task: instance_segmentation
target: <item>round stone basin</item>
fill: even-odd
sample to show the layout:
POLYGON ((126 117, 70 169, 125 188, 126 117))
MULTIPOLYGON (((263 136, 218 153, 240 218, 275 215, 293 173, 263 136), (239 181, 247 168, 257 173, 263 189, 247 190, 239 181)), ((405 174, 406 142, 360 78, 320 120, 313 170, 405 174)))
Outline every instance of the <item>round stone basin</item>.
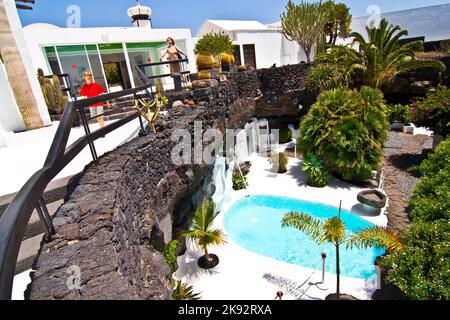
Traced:
POLYGON ((357 198, 359 202, 363 204, 374 208, 381 209, 385 207, 386 206, 387 198, 385 194, 378 190, 366 190, 359 193, 357 198))

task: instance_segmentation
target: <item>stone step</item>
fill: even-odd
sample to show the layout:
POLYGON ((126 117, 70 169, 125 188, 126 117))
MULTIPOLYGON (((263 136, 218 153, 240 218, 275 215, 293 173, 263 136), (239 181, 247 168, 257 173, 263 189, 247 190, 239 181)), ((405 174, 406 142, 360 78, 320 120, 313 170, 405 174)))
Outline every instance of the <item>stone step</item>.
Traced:
POLYGON ((18 257, 16 264, 16 268, 15 273, 16 275, 25 271, 31 268, 34 260, 38 253, 41 246, 41 243, 45 234, 41 233, 31 238, 24 240, 21 245, 18 257))

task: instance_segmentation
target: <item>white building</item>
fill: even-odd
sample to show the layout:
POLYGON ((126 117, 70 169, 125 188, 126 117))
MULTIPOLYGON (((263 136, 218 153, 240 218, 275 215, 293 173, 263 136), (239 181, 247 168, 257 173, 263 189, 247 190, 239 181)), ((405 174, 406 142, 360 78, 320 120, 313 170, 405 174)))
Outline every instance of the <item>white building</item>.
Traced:
POLYGON ((403 29, 408 30, 408 36, 403 39, 421 39, 426 43, 439 41, 450 40, 450 3, 446 4, 424 7, 392 12, 382 13, 379 15, 359 17, 354 17, 352 20, 351 27, 352 31, 358 32, 364 36, 367 34, 365 28, 372 21, 377 22, 384 18, 391 24, 398 25, 403 29))
POLYGON ((234 53, 237 64, 246 64, 248 63, 257 68, 267 68, 274 65, 278 66, 297 63, 302 61, 306 61, 306 57, 302 49, 294 42, 287 40, 279 30, 279 24, 264 25, 256 21, 211 20, 207 20, 201 26, 196 36, 198 39, 206 33, 215 32, 223 32, 229 36, 235 46, 235 51, 234 53))
MULTIPOLYGON (((128 12, 132 21, 133 27, 114 28, 110 27, 98 28, 61 28, 54 25, 42 23, 32 24, 22 28, 14 1, 0 0, 4 2, 7 9, 8 17, 11 26, 38 103, 40 112, 45 125, 51 124, 49 115, 37 77, 37 69, 42 68, 45 74, 70 74, 78 91, 83 83, 82 75, 85 70, 93 70, 94 80, 106 88, 109 92, 136 87, 142 85, 137 76, 135 65, 140 64, 158 62, 162 52, 167 46, 166 41, 167 37, 172 37, 180 49, 187 53, 190 64, 182 67, 192 72, 196 72, 194 49, 194 44, 190 29, 153 29, 150 21, 151 9, 140 5, 130 8, 128 12)), ((25 129, 17 106, 7 80, 7 75, 0 62, 0 130, 13 131, 20 131, 25 129)), ((170 74, 169 66, 159 66, 144 69, 148 76, 170 74)), ((171 85, 171 78, 164 78, 167 85, 171 85)))
MULTIPOLYGON (((30 80, 32 90, 38 105, 41 118, 45 125, 50 125, 51 122, 38 80, 36 76, 36 71, 33 67, 32 56, 29 51, 25 38, 22 31, 22 26, 17 11, 15 1, 1 0, 3 2, 11 29, 18 48, 28 76, 30 80)), ((25 130, 21 115, 18 108, 13 94, 9 84, 5 68, 1 60, 0 61, 0 136, 2 128, 6 131, 20 131, 25 130)))

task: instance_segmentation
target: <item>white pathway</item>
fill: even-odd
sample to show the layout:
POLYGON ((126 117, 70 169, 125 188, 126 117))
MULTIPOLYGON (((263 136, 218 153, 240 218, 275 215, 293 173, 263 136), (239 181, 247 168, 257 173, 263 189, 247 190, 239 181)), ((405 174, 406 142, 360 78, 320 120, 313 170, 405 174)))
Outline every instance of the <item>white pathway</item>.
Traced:
MULTIPOLYGON (((20 189, 31 176, 43 166, 59 122, 53 122, 52 126, 32 131, 20 133, 7 133, 5 137, 6 146, 0 149, 0 196, 16 192, 20 189)), ((108 134, 105 138, 96 141, 95 144, 98 156, 113 150, 136 136, 139 129, 139 121, 137 119, 108 134)), ((76 174, 82 171, 86 165, 93 161, 88 146, 55 178, 55 180, 76 174)), ((29 275, 31 270, 28 270, 14 277, 12 299, 15 300, 24 300, 24 292, 31 280, 29 275)), ((68 142, 68 146, 84 135, 84 130, 80 127, 72 129, 68 142)), ((97 124, 90 125, 91 132, 100 128, 97 124)))
MULTIPOLYGON (((210 271, 204 271, 197 267, 197 259, 203 253, 190 244, 186 255, 178 258, 179 269, 175 276, 194 286, 195 292, 200 292, 203 299, 208 300, 230 299, 247 300, 273 300, 280 289, 285 293, 284 299, 323 299, 329 294, 335 292, 336 278, 334 274, 326 273, 324 285, 320 285, 321 289, 315 286, 308 286, 309 282, 316 283, 321 281, 321 270, 315 270, 283 262, 254 253, 240 247, 228 238, 226 245, 210 249, 211 253, 218 254, 221 263, 214 269, 210 271)), ((288 173, 276 175, 270 172, 270 166, 267 159, 255 156, 252 160, 252 167, 248 176, 249 186, 248 190, 233 191, 231 201, 224 205, 224 209, 215 222, 215 226, 224 229, 223 224, 224 213, 236 201, 248 195, 257 194, 264 194, 288 197, 331 205, 337 207, 343 199, 343 209, 358 212, 360 207, 356 196, 362 189, 340 181, 334 180, 329 187, 321 189, 308 187, 305 183, 306 179, 300 171, 301 160, 289 158, 288 173)), ((375 280, 365 280, 341 277, 341 292, 352 295, 360 299, 369 299, 376 288, 375 280)), ((379 226, 387 226, 387 216, 383 213, 377 217, 373 217, 361 215, 361 217, 379 226)))
MULTIPOLYGON (((5 134, 4 139, 6 146, 0 148, 0 196, 12 193, 17 192, 34 173, 42 168, 49 150, 59 123, 54 121, 51 126, 36 130, 19 133, 14 133, 10 132, 5 134)), ((96 149, 99 156, 114 149, 136 135, 139 127, 139 122, 137 119, 116 130, 109 134, 105 138, 100 139, 95 142, 96 149)), ((63 178, 81 172, 87 164, 91 163, 92 159, 88 146, 54 179, 63 178)), ((84 130, 80 127, 72 129, 69 139, 68 146, 84 135, 84 130)), ((97 130, 100 127, 96 124, 90 125, 91 131, 97 130)))

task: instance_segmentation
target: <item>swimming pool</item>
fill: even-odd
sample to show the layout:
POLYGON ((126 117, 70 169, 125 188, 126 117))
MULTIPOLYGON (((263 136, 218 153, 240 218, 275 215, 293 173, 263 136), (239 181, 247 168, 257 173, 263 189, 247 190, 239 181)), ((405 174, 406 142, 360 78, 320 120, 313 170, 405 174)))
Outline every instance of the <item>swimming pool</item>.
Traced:
MULTIPOLYGON (((282 261, 301 266, 318 270, 322 270, 322 262, 321 253, 327 253, 326 271, 336 274, 335 261, 335 248, 333 244, 326 244, 319 246, 310 238, 306 235, 293 228, 281 228, 281 222, 284 214, 290 211, 297 211, 307 213, 321 219, 326 219, 338 215, 338 208, 316 203, 287 198, 271 196, 261 196, 257 195, 245 198, 235 203, 226 213, 224 219, 224 225, 226 232, 231 240, 240 246, 250 251, 282 261)), ((377 248, 367 249, 346 249, 344 245, 340 247, 340 263, 341 275, 354 278, 369 279, 376 277, 374 262, 376 258, 384 253, 384 249, 377 248)), ((350 234, 365 228, 373 227, 372 224, 347 211, 342 210, 341 217, 350 234)))

